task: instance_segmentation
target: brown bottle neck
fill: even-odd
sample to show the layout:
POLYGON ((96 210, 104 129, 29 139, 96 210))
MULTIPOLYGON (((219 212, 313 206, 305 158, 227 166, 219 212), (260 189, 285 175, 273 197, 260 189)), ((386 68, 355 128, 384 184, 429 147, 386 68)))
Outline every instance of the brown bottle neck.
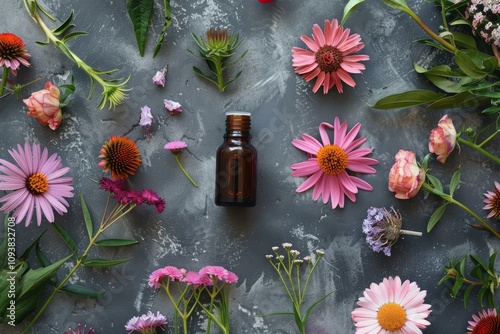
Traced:
POLYGON ((226 132, 223 138, 237 138, 243 141, 248 141, 251 137, 250 132, 251 124, 250 115, 231 114, 226 116, 226 132))

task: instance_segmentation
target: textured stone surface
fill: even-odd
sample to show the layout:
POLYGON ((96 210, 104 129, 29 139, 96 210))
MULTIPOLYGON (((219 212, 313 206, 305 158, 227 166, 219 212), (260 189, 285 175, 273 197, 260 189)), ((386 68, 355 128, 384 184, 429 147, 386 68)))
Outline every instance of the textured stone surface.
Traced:
MULTIPOLYGON (((418 107, 395 111, 376 111, 367 106, 386 95, 414 88, 430 88, 429 84, 413 71, 412 59, 434 59, 437 55, 412 42, 425 36, 412 20, 376 1, 367 2, 348 20, 346 27, 361 35, 371 58, 363 75, 355 75, 357 86, 338 95, 334 89, 327 95, 311 93, 312 86, 294 73, 291 63, 291 47, 305 47, 299 35, 311 35, 312 24, 342 16, 344 1, 316 1, 278 0, 265 6, 257 1, 216 0, 172 1, 173 22, 158 57, 151 59, 155 40, 161 29, 162 1, 156 1, 145 57, 140 58, 124 1, 96 0, 62 2, 46 0, 43 4, 60 22, 74 9, 76 27, 89 33, 71 43, 71 49, 90 65, 103 69, 119 68, 118 77, 131 76, 129 99, 114 110, 95 110, 101 91, 98 85, 91 101, 86 99, 90 85, 87 75, 53 47, 41 47, 34 42, 45 39, 40 29, 28 16, 21 1, 1 1, 2 30, 22 36, 32 57, 30 69, 22 68, 15 82, 24 83, 40 76, 60 85, 74 75, 77 90, 57 132, 40 126, 37 121, 26 116, 26 108, 20 99, 9 97, 0 101, 0 157, 11 160, 6 151, 25 141, 38 142, 61 155, 75 182, 75 198, 70 200, 70 213, 57 219, 84 249, 88 242, 77 196, 84 195, 95 222, 101 217, 106 197, 93 181, 103 176, 98 157, 100 148, 111 135, 125 135, 136 141, 144 160, 130 184, 138 188, 152 188, 167 200, 166 210, 158 216, 149 208, 138 208, 107 236, 137 239, 141 244, 115 251, 99 250, 99 255, 111 258, 134 257, 131 261, 111 269, 80 269, 71 280, 107 292, 97 299, 80 298, 60 293, 29 333, 59 333, 81 322, 95 328, 97 333, 124 333, 124 325, 131 316, 159 310, 172 319, 172 310, 163 293, 156 293, 146 284, 149 273, 168 264, 195 270, 209 264, 225 266, 241 277, 231 297, 231 320, 233 333, 296 333, 291 316, 261 316, 273 312, 290 311, 286 294, 265 257, 275 245, 290 241, 303 256, 319 248, 325 250, 325 261, 320 264, 310 286, 308 302, 333 290, 337 291, 317 307, 309 319, 309 334, 335 334, 355 332, 350 314, 363 290, 384 277, 397 275, 417 282, 428 294, 425 302, 432 304, 428 333, 465 333, 469 316, 480 308, 473 292, 468 309, 464 309, 462 298, 450 299, 447 284, 436 286, 448 261, 471 252, 484 259, 499 248, 499 240, 465 226, 473 219, 458 208, 450 208, 436 228, 422 237, 401 237, 389 257, 370 251, 360 227, 369 206, 393 206, 403 214, 405 228, 425 232, 427 220, 440 203, 439 199, 421 194, 408 201, 397 200, 387 188, 387 175, 399 148, 415 151, 420 161, 427 152, 428 134, 446 112, 454 119, 456 125, 479 127, 486 121, 474 110, 426 110, 418 107), (311 192, 294 193, 303 180, 291 177, 290 164, 305 160, 306 155, 289 144, 304 133, 317 137, 320 122, 333 122, 335 115, 352 125, 362 121, 361 135, 368 138, 366 146, 375 148, 373 157, 378 159, 377 174, 360 176, 375 187, 372 192, 360 191, 356 203, 348 202, 343 210, 311 201, 311 192), (258 149, 258 204, 254 209, 219 208, 213 204, 215 151, 222 141, 225 110, 243 110, 252 112, 254 146, 258 149), (232 71, 243 70, 243 75, 223 94, 193 73, 191 66, 206 66, 186 51, 196 48, 190 33, 201 35, 211 25, 237 31, 245 39, 238 52, 249 49, 247 56, 232 71), (178 168, 172 155, 162 149, 166 141, 185 140, 189 146, 180 159, 200 188, 194 188, 178 168), (147 105, 152 109, 156 130, 150 142, 145 142, 139 125, 140 107, 147 105), (162 106, 164 98, 182 103, 185 112, 170 117, 162 106), (161 89, 151 83, 153 74, 169 63, 166 87, 161 89)), ((482 215, 482 193, 491 189, 499 167, 464 147, 459 155, 454 151, 445 167, 432 160, 432 173, 446 183, 460 164, 463 178, 456 196, 482 215)), ((50 225, 45 221, 41 227, 17 225, 18 249, 22 249, 42 231, 48 229, 40 245, 52 261, 63 257, 69 252, 50 225)), ((413 9, 432 25, 438 25, 438 14, 430 3, 418 2, 413 9)), ((195 314, 189 333, 202 333, 206 319, 195 314)), ((23 97, 43 87, 43 81, 23 90, 23 97)), ((1 333, 18 333, 20 327, 0 326, 1 333)), ((72 262, 59 271, 65 273, 72 262)))

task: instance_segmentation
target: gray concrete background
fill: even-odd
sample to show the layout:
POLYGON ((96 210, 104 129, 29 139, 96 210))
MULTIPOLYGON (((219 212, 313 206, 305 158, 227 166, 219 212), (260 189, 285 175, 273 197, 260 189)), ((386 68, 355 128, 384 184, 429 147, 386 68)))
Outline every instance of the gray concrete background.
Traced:
MULTIPOLYGON (((62 156, 64 166, 70 166, 77 197, 70 200, 70 213, 58 218, 84 250, 88 242, 77 196, 84 195, 95 221, 100 218, 106 197, 92 181, 103 177, 98 158, 100 148, 111 135, 126 135, 136 141, 144 160, 130 184, 138 188, 152 188, 167 200, 167 208, 160 216, 141 206, 108 235, 136 239, 141 244, 116 251, 100 251, 102 256, 117 258, 133 256, 131 261, 111 269, 80 269, 72 280, 107 292, 97 299, 80 298, 60 293, 29 333, 59 333, 81 322, 95 328, 97 333, 125 333, 124 324, 133 316, 159 310, 171 321, 173 313, 165 296, 146 286, 149 273, 168 264, 196 271, 206 265, 223 265, 241 277, 230 297, 232 333, 296 333, 291 316, 260 317, 268 313, 290 310, 285 292, 265 257, 275 245, 290 241, 304 256, 318 248, 325 249, 325 260, 317 269, 308 294, 310 302, 333 290, 337 291, 316 308, 309 319, 308 334, 354 333, 350 314, 364 289, 390 275, 417 282, 427 293, 426 302, 433 305, 426 333, 464 333, 471 315, 481 309, 473 292, 468 309, 464 309, 462 297, 455 300, 448 295, 449 285, 436 286, 450 257, 459 258, 470 252, 484 259, 499 248, 499 240, 465 226, 475 221, 463 211, 451 207, 434 230, 422 237, 402 237, 394 247, 391 258, 371 251, 360 228, 369 206, 393 206, 403 214, 404 228, 425 232, 428 218, 441 203, 436 197, 420 195, 408 201, 396 200, 387 187, 387 176, 399 148, 415 151, 420 161, 427 152, 429 132, 447 112, 457 125, 478 127, 489 122, 474 110, 426 110, 418 107, 395 111, 376 111, 367 106, 386 95, 414 88, 430 88, 430 84, 413 72, 412 59, 434 61, 437 55, 411 41, 426 36, 407 16, 388 8, 380 1, 366 2, 344 25, 361 36, 366 46, 361 52, 370 56, 363 75, 355 75, 356 88, 345 87, 345 93, 312 94, 312 86, 294 73, 291 63, 292 46, 305 47, 299 35, 311 35, 312 24, 341 17, 345 1, 278 0, 265 6, 256 0, 221 0, 172 1, 173 21, 158 57, 151 59, 155 40, 161 29, 162 1, 156 1, 145 57, 140 58, 124 1, 40 1, 58 20, 63 20, 74 8, 76 29, 89 32, 69 45, 86 63, 104 70, 119 68, 118 77, 131 76, 129 99, 114 110, 95 110, 101 90, 97 85, 93 100, 87 100, 90 82, 86 74, 52 46, 43 48, 34 42, 45 37, 25 11, 21 1, 0 0, 1 31, 13 32, 23 38, 31 55, 31 68, 20 68, 16 83, 23 83, 42 76, 58 85, 74 76, 77 90, 57 132, 28 117, 22 100, 10 97, 0 101, 0 157, 10 159, 7 150, 27 140, 38 142, 62 156), (356 203, 347 202, 345 208, 332 210, 330 205, 311 201, 311 192, 294 193, 302 179, 291 177, 290 164, 305 160, 305 154, 291 146, 291 140, 307 133, 318 138, 318 124, 332 121, 336 116, 352 125, 362 121, 361 136, 369 138, 365 146, 375 147, 373 157, 378 159, 377 174, 360 176, 374 187, 373 192, 359 191, 356 203), (215 152, 222 141, 225 110, 252 111, 253 141, 258 151, 258 205, 253 209, 222 208, 213 205, 215 152), (206 66, 185 50, 196 48, 190 34, 202 35, 209 26, 226 27, 245 39, 238 52, 249 49, 247 56, 230 74, 243 69, 241 77, 223 94, 193 73, 191 66, 206 66), (188 147, 180 159, 200 188, 192 187, 163 145, 172 140, 186 140, 188 147), (138 125, 141 106, 151 107, 157 132, 146 142, 138 125), (155 87, 150 78, 168 62, 169 71, 165 88, 155 87), (162 105, 165 98, 183 104, 183 114, 169 117, 162 105)), ((452 154, 445 167, 432 160, 432 173, 446 184, 457 166, 462 167, 462 181, 456 195, 482 216, 483 192, 492 189, 499 167, 466 148, 452 154)), ((16 232, 20 250, 46 228, 41 248, 55 261, 69 252, 46 220, 41 227, 19 225, 16 232)), ((434 28, 440 23, 432 4, 419 1, 412 6, 434 28)), ((190 324, 190 333, 203 333, 206 318, 196 314, 190 324)), ((23 90, 23 98, 43 87, 44 80, 23 90)), ((1 333, 17 333, 21 327, 0 327, 1 333)), ((61 275, 73 264, 69 263, 60 270, 61 275)))

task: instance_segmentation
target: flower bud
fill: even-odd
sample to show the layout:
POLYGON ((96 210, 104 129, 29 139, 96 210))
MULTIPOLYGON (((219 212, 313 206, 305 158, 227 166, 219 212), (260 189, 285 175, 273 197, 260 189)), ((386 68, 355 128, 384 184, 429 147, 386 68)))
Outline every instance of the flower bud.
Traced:
POLYGON ((389 190, 396 193, 395 197, 399 199, 408 199, 413 197, 417 194, 425 179, 425 171, 417 165, 415 152, 400 150, 395 157, 395 163, 392 167, 389 174, 389 184, 388 186, 389 190))
POLYGON ((437 160, 444 164, 447 157, 452 152, 455 147, 457 134, 451 118, 450 119, 447 114, 440 119, 438 123, 438 127, 433 129, 430 134, 429 151, 438 155, 437 160))
POLYGON ((45 85, 45 89, 32 93, 30 97, 22 100, 28 108, 28 115, 38 119, 39 123, 44 126, 49 126, 52 130, 56 130, 62 122, 62 111, 60 105, 60 92, 57 86, 53 85, 49 80, 45 85))

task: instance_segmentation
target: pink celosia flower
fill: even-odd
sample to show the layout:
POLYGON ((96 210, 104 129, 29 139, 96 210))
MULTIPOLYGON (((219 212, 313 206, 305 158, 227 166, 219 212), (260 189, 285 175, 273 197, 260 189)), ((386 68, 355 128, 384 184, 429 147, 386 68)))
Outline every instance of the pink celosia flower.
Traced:
POLYGON ((356 334, 375 333, 403 333, 422 334, 422 330, 431 323, 426 319, 431 312, 429 304, 424 304, 424 299, 426 295, 426 290, 421 291, 417 284, 408 280, 403 283, 397 275, 395 278, 384 278, 380 284, 371 283, 370 288, 365 290, 357 303, 359 307, 352 311, 352 318, 355 323, 356 330, 356 334))
POLYGON ((496 309, 486 309, 488 310, 483 310, 478 313, 478 315, 472 314, 473 321, 468 321, 469 327, 467 327, 467 334, 496 334, 500 333, 500 320, 497 314, 496 309))
POLYGON ((25 49, 25 44, 21 38, 14 34, 10 33, 0 33, 0 66, 10 69, 12 74, 16 76, 17 70, 21 64, 27 67, 31 66, 28 60, 29 60, 31 56, 25 49))
POLYGON ((293 145, 309 154, 309 159, 304 162, 296 163, 291 166, 292 176, 299 177, 309 176, 307 180, 297 188, 296 192, 302 192, 314 187, 312 197, 316 201, 321 196, 325 205, 331 198, 332 208, 343 208, 346 195, 351 201, 356 202, 355 195, 359 189, 372 190, 371 185, 357 177, 348 174, 347 170, 357 173, 365 173, 372 174, 377 172, 371 165, 378 164, 377 160, 365 157, 373 152, 371 148, 358 148, 366 141, 366 137, 355 139, 362 125, 358 122, 347 134, 347 122, 340 123, 337 116, 333 125, 326 123, 321 123, 319 130, 322 143, 307 134, 302 134, 302 140, 296 139, 292 140, 293 145), (333 143, 332 144, 325 128, 333 129, 334 133, 333 143))
POLYGON ((18 166, 0 158, 0 190, 12 192, 0 198, 0 202, 6 202, 0 209, 6 213, 15 210, 13 216, 18 224, 24 217, 26 226, 30 225, 34 210, 36 213, 38 227, 41 225, 42 213, 50 223, 55 221, 53 209, 61 215, 67 212, 69 204, 65 198, 73 197, 72 177, 62 177, 69 172, 69 167, 62 167, 60 156, 55 153, 49 157, 46 147, 42 152, 39 144, 30 145, 27 141, 23 148, 18 144, 16 149, 7 151, 16 162, 18 166))
POLYGON ((425 179, 425 171, 417 165, 415 152, 400 150, 395 157, 395 163, 390 170, 389 179, 389 190, 396 193, 395 197, 399 199, 408 199, 413 197, 417 194, 425 179))
POLYGON ((131 333, 136 331, 142 334, 151 334, 156 333, 158 326, 163 332, 164 330, 163 325, 167 324, 166 318, 158 311, 156 315, 149 310, 147 313, 138 317, 133 317, 129 320, 125 326, 125 329, 131 333))
POLYGON ((174 115, 178 114, 182 112, 182 105, 177 102, 165 99, 164 100, 164 105, 167 110, 169 113, 170 114, 174 115))
POLYGON ((457 139, 457 134, 451 118, 446 115, 440 119, 438 123, 438 127, 433 129, 430 134, 429 151, 438 155, 437 160, 444 164, 448 155, 452 152, 455 147, 457 139))
POLYGON ((310 50, 297 47, 293 47, 292 52, 293 64, 296 73, 301 74, 307 82, 317 77, 313 90, 315 93, 322 86, 325 95, 335 85, 339 93, 343 93, 342 81, 353 88, 356 84, 349 73, 360 73, 366 67, 359 62, 369 60, 369 56, 365 55, 352 55, 365 47, 361 41, 361 37, 357 34, 350 35, 350 29, 345 30, 339 25, 337 19, 331 21, 325 19, 324 26, 324 33, 321 29, 318 24, 314 24, 312 38, 302 35, 301 39, 307 46, 310 50))
POLYGON ((493 217, 497 219, 500 219, 500 183, 494 181, 495 189, 492 191, 488 191, 483 195, 487 198, 483 200, 486 205, 482 208, 485 210, 491 210, 487 216, 487 218, 491 218, 493 217))
POLYGON ((28 99, 22 99, 28 108, 28 115, 38 119, 39 123, 44 126, 48 125, 52 130, 56 130, 62 122, 62 111, 60 105, 60 92, 57 86, 53 85, 50 81, 45 84, 45 89, 32 93, 28 99))

